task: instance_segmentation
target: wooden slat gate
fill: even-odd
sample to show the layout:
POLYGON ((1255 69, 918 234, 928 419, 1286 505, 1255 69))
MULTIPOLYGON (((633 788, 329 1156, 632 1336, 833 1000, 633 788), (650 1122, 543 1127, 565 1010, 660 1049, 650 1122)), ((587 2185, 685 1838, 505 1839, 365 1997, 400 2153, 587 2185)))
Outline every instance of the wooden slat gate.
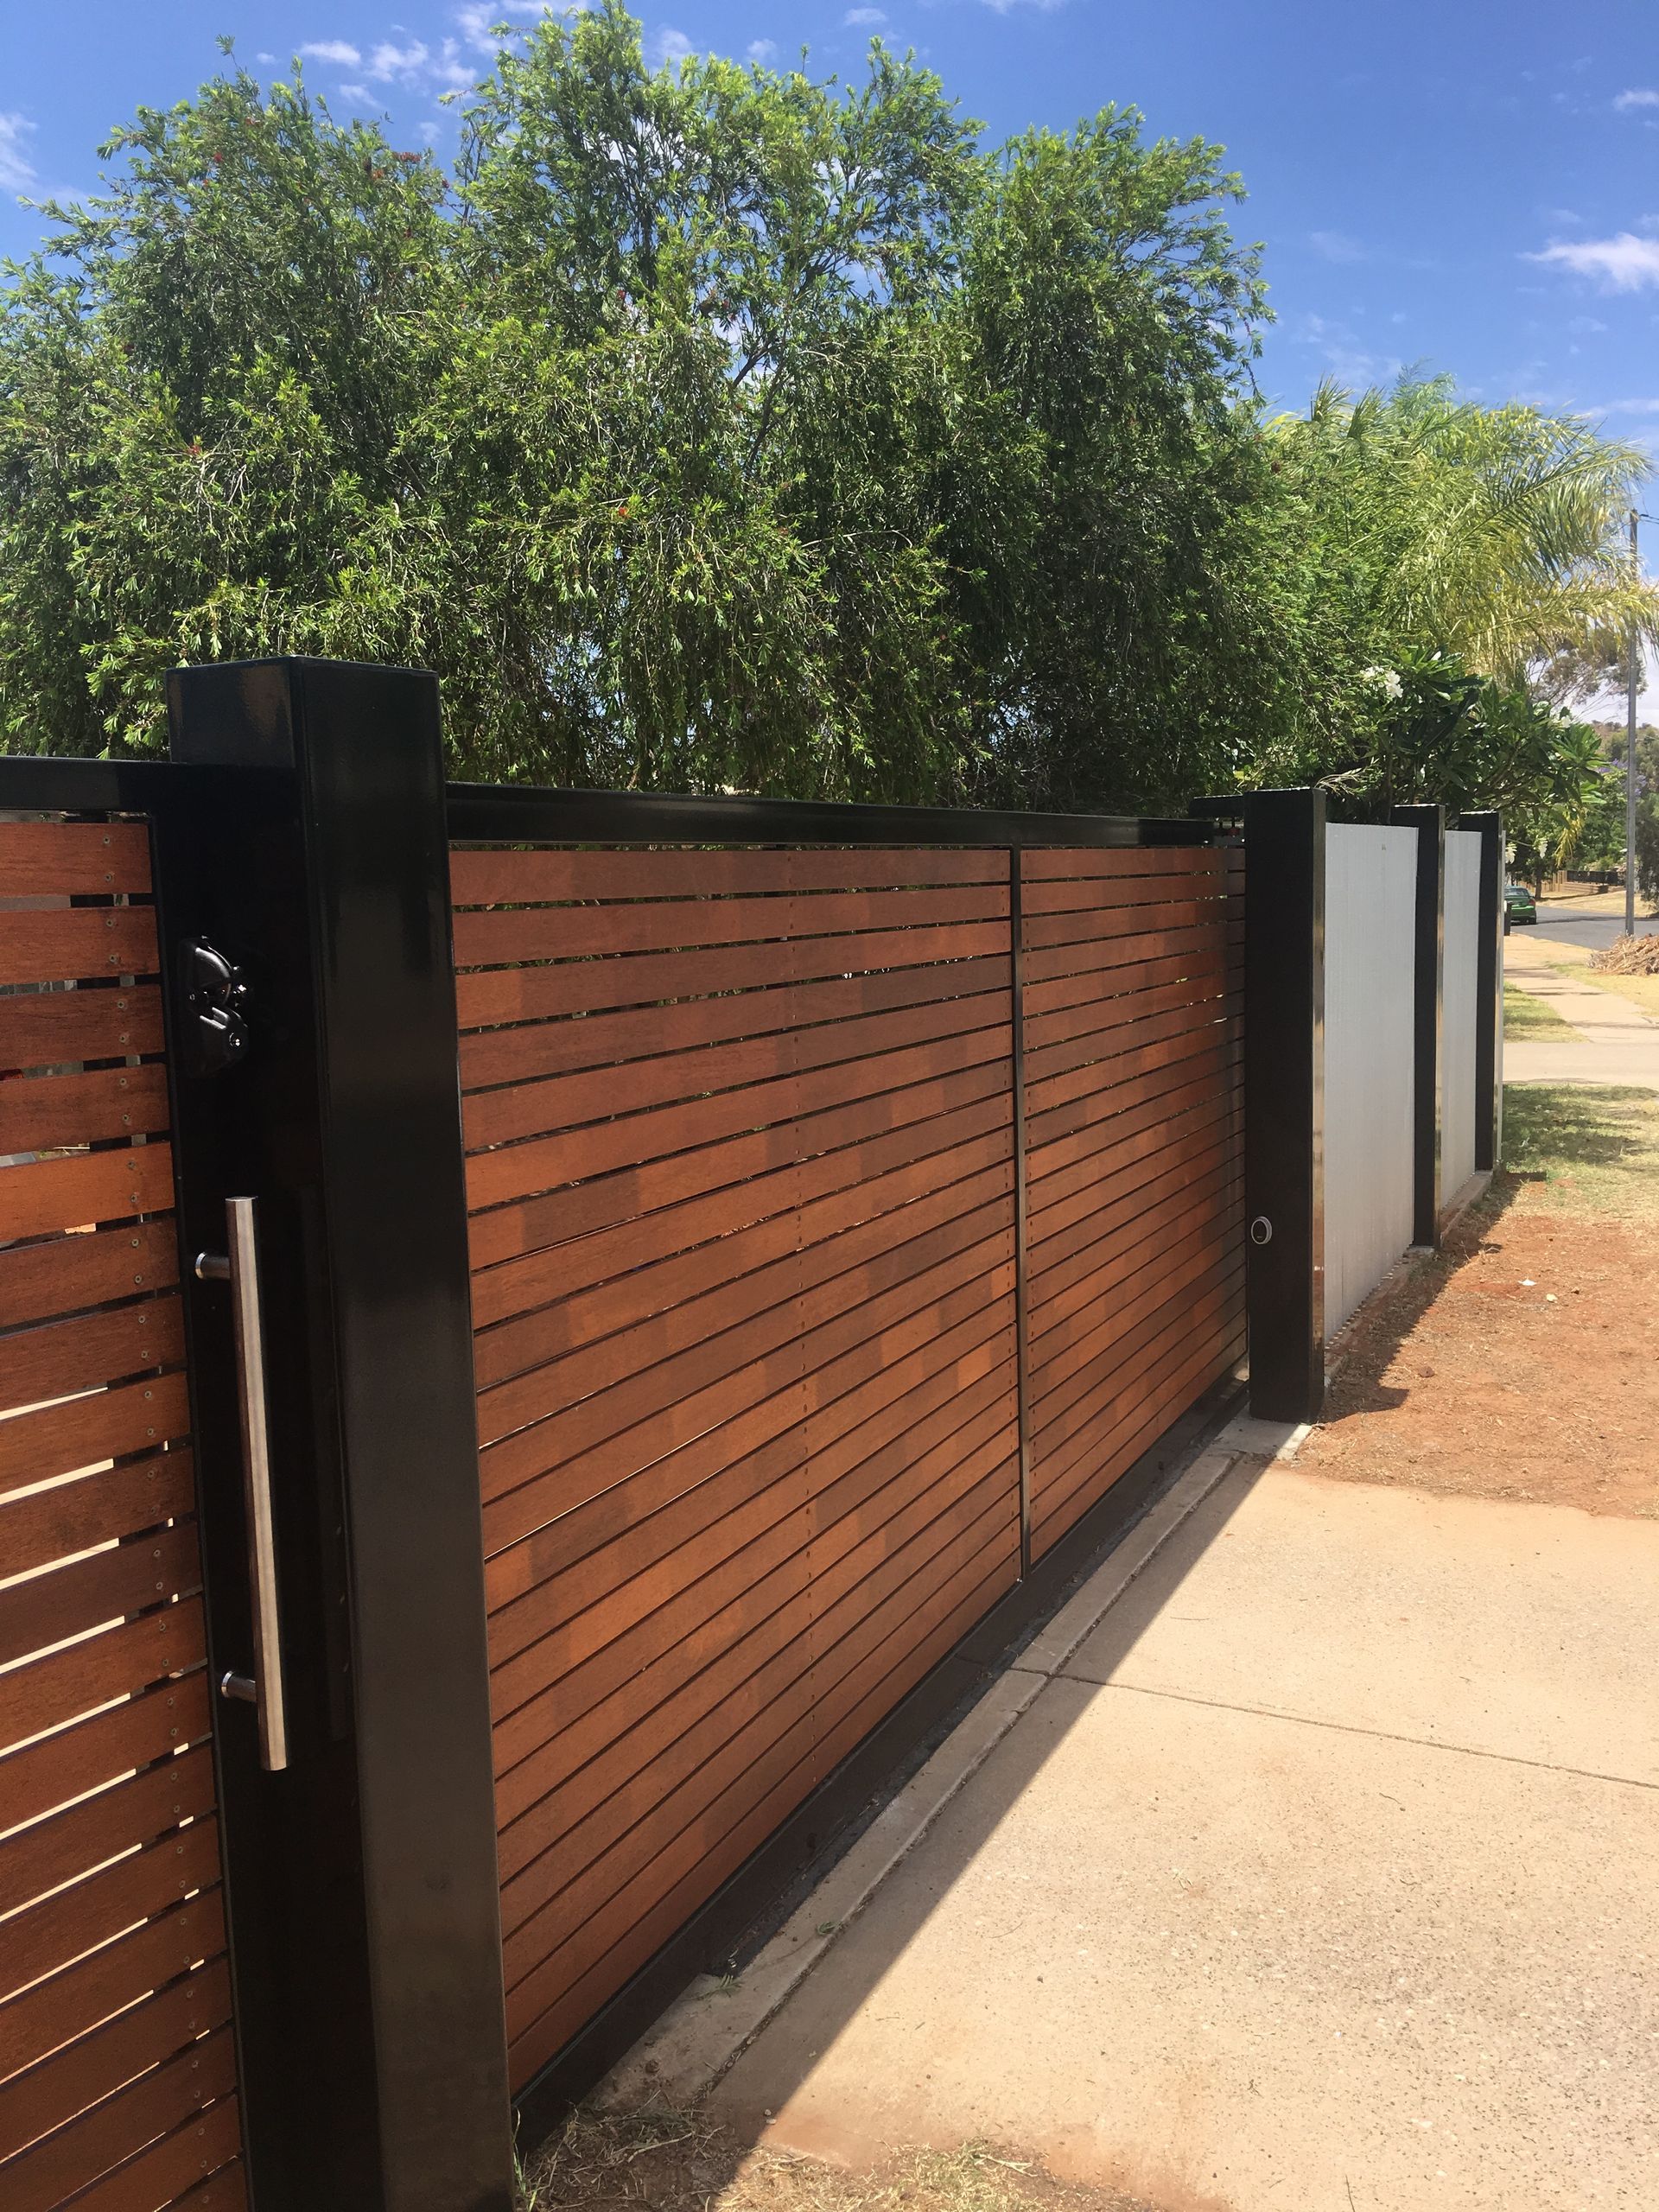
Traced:
POLYGON ((0 822, 0 2177, 7 2212, 45 2212, 71 2200, 88 2212, 149 2212, 164 2204, 222 2212, 244 2202, 196 1515, 196 1486, 185 1376, 156 932, 146 824, 109 819, 0 822))
POLYGON ((445 787, 435 683, 412 671, 276 661, 176 673, 168 761, 0 760, 0 2199, 9 2212, 511 2212, 514 2105, 527 2145, 810 1857, 1126 1518, 1225 1396, 1243 1345, 1242 853, 1204 824, 445 787))
POLYGON ((582 849, 550 845, 460 849, 452 855, 509 2041, 513 2087, 524 2088, 1179 1415, 1232 1366, 1243 1347, 1238 862, 1208 843, 1130 849, 582 849))

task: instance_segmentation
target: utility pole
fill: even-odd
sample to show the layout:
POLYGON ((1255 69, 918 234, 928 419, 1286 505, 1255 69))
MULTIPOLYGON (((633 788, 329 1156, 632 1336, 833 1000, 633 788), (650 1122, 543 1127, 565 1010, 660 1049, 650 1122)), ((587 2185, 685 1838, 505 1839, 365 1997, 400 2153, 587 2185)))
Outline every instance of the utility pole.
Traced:
MULTIPOLYGON (((1633 619, 1630 633, 1627 692, 1627 712, 1625 890, 1625 935, 1634 936, 1636 926, 1637 831, 1637 754, 1638 657, 1642 651, 1640 627, 1633 619)), ((1637 511, 1630 510, 1629 518, 1633 585, 1640 583, 1637 511)))

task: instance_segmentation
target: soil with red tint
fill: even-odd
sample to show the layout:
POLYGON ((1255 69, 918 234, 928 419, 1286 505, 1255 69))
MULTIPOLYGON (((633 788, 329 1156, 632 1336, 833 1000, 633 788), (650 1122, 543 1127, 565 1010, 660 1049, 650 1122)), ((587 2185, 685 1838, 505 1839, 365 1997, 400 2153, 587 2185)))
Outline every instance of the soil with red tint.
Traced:
POLYGON ((1659 1237, 1652 1225, 1551 1211, 1533 1201, 1529 1185, 1507 1174, 1452 1230, 1442 1255, 1404 1263, 1337 1340, 1332 1357, 1345 1354, 1327 1393, 1325 1424, 1306 1440, 1296 1461, 1299 1471, 1338 1478, 1396 1484, 1459 1495, 1557 1503, 1601 1513, 1659 1518, 1659 1237))

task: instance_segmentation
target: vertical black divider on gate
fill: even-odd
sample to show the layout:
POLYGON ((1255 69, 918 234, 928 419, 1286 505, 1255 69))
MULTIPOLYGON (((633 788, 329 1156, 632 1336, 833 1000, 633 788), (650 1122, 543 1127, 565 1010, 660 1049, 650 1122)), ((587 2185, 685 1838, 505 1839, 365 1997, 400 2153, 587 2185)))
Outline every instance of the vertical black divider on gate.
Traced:
POLYGON ((1318 788, 1249 792, 1243 808, 1246 854, 1245 1036, 1247 1294, 1251 1411, 1260 1419, 1298 1422, 1317 1420, 1324 1400, 1324 1246, 1323 1185, 1325 797, 1318 788))
MULTIPOLYGON (((435 679, 416 671, 280 660, 175 671, 168 690, 174 761, 197 765, 155 825, 163 958, 168 975, 182 1256, 226 1249, 226 1198, 256 1199, 265 1338, 276 1581, 289 1751, 284 1771, 264 1770, 252 1706, 221 1703, 218 1726, 226 1896, 251 2202, 264 2212, 508 2212, 512 2173, 445 804, 435 679), (233 965, 245 990, 246 1054, 213 1073, 193 1044, 200 1009, 185 946, 199 942, 233 965)), ((236 1355, 227 1285, 186 1275, 211 1646, 215 1672, 254 1672, 236 1355)))
POLYGON ((1475 1056, 1475 1166, 1478 1172, 1495 1170, 1501 1149, 1502 1113, 1501 1059, 1503 1014, 1501 985, 1505 852, 1501 815, 1497 810, 1464 812, 1459 828, 1480 836, 1475 1056))
POLYGON ((1391 817, 1395 824, 1414 829, 1418 837, 1415 885, 1414 983, 1414 1245, 1438 1249, 1441 1213, 1445 874, 1445 813, 1440 804, 1397 806, 1391 817))

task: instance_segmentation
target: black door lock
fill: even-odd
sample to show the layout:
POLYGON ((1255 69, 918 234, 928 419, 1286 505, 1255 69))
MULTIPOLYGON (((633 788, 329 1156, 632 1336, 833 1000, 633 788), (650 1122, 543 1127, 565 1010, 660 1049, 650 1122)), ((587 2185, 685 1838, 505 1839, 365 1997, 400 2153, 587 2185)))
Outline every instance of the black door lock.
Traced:
POLYGON ((238 967, 202 939, 187 940, 181 949, 186 1071, 199 1076, 215 1075, 240 1063, 246 1057, 250 1039, 246 1019, 248 987, 238 967))

